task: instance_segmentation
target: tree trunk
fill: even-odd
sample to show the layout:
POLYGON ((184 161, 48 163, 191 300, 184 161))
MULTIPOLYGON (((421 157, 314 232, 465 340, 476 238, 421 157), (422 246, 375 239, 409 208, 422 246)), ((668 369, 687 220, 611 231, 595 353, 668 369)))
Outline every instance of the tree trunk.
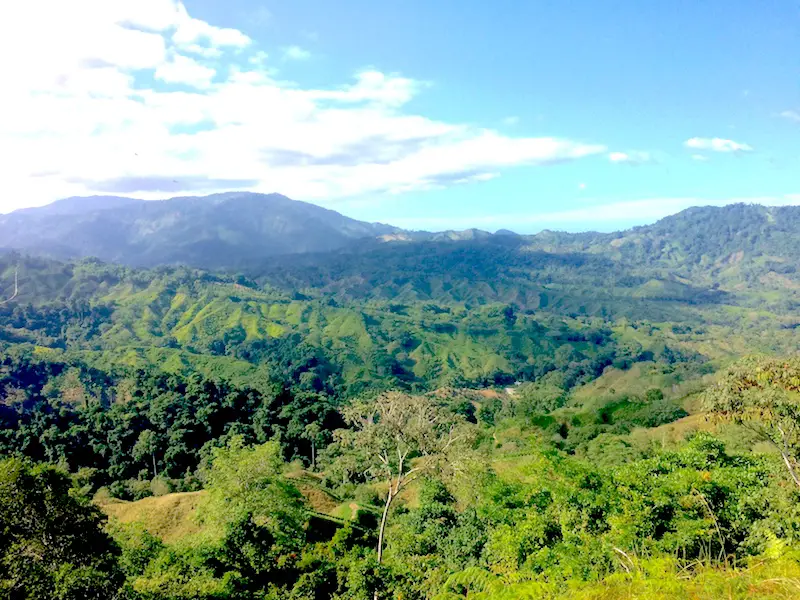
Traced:
POLYGON ((781 451, 781 455, 789 472, 790 475, 797 486, 800 487, 800 479, 797 475, 791 462, 790 458, 786 452, 781 451))
MULTIPOLYGON (((378 564, 380 565, 382 561, 382 557, 384 538, 384 534, 388 516, 388 514, 394 495, 392 485, 392 481, 390 478, 389 483, 389 488, 387 493, 387 497, 382 516, 379 529, 379 535, 377 548, 378 558, 378 564)), ((378 600, 378 590, 376 589, 373 595, 373 600, 378 600)))
POLYGON ((315 460, 316 456, 315 449, 315 443, 313 439, 311 442, 311 463, 312 471, 316 471, 316 465, 315 460))
POLYGON ((380 524, 377 550, 378 556, 378 563, 380 564, 382 560, 382 556, 385 530, 390 506, 394 497, 391 479, 389 482, 389 488, 387 493, 387 497, 380 524))
POLYGON ((154 475, 154 479, 158 477, 157 472, 155 454, 153 453, 152 452, 153 469, 154 475))
POLYGON ((796 485, 800 488, 800 481, 794 469, 788 450, 787 436, 783 428, 778 424, 777 429, 781 435, 782 446, 778 446, 778 448, 791 477, 796 485))

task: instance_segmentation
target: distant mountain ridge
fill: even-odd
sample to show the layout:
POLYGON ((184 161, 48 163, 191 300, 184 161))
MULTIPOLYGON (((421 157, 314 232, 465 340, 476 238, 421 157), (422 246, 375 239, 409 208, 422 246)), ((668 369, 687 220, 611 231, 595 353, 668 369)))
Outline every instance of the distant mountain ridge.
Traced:
MULTIPOLYGON (((267 230, 260 224, 234 225, 264 211, 264 197, 219 196, 209 199, 177 199, 161 223, 151 217, 149 201, 92 212, 77 223, 94 223, 92 243, 117 248, 111 226, 124 216, 133 228, 152 227, 151 262, 167 263, 153 252, 236 268, 229 273, 182 267, 134 269, 91 259, 65 262, 12 254, 0 256, 0 299, 15 298, 0 307, 0 345, 24 343, 107 352, 116 361, 146 351, 148 364, 163 362, 174 349, 186 353, 171 360, 212 356, 257 362, 268 356, 283 356, 303 342, 335 360, 354 389, 371 379, 410 382, 496 381, 495 373, 516 377, 557 345, 575 342, 579 354, 558 355, 559 362, 580 364, 585 353, 594 354, 611 334, 636 356, 650 356, 636 346, 657 330, 660 341, 646 352, 673 361, 672 347, 714 358, 753 352, 797 352, 800 322, 800 207, 727 206, 690 209, 651 225, 612 233, 570 233, 547 231, 531 236, 466 232, 423 233, 360 223, 315 207, 310 213, 324 223, 309 223, 291 212, 294 208, 307 215, 305 206, 280 197, 271 199, 270 225, 279 217, 306 231, 336 232, 343 247, 265 258, 264 243, 242 246, 243 233, 267 230), (189 253, 192 230, 186 214, 208 228, 216 218, 238 236, 227 240, 211 229, 220 251, 189 253), (171 231, 190 231, 169 247, 171 231), (709 351, 710 338, 721 344, 709 351), (227 214, 239 210, 238 220, 227 214)), ((62 204, 54 216, 33 212, 41 223, 75 223, 62 204)))
POLYGON ((210 268, 231 267, 241 263, 283 254, 330 251, 343 247, 354 240, 396 233, 402 230, 388 225, 359 221, 313 204, 292 200, 279 194, 259 194, 244 192, 228 192, 202 197, 178 197, 160 201, 148 201, 111 196, 72 197, 41 207, 20 210, 0 217, 0 247, 65 259, 93 256, 106 261, 139 266, 180 263, 210 268))
POLYGON ((154 202, 114 196, 70 197, 43 207, 24 209, 0 216, 0 247, 63 260, 94 256, 105 261, 145 267, 180 264, 209 269, 251 267, 282 255, 282 263, 295 261, 287 255, 306 255, 300 262, 343 273, 352 271, 347 255, 377 252, 392 264, 398 256, 408 254, 408 270, 417 272, 416 262, 439 253, 422 250, 408 253, 395 245, 443 242, 470 244, 478 248, 500 245, 518 247, 520 251, 586 255, 607 259, 628 269, 663 269, 686 282, 703 285, 745 279, 753 281, 769 273, 770 286, 794 286, 799 277, 794 266, 800 258, 800 206, 769 207, 743 204, 691 208, 648 225, 611 233, 543 231, 534 235, 519 235, 505 229, 492 233, 477 229, 434 232, 410 231, 389 225, 356 220, 329 209, 274 194, 227 192, 202 197, 188 196, 154 202))

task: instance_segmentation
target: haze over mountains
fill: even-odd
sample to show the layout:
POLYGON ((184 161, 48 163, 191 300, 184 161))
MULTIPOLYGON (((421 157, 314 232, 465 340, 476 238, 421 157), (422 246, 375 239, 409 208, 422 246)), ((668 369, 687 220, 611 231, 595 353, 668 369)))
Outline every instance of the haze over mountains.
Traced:
POLYGON ((389 242, 490 241, 493 245, 518 246, 550 253, 586 253, 606 256, 616 261, 688 271, 720 261, 746 262, 756 256, 800 256, 800 207, 768 207, 746 204, 688 209, 651 225, 613 233, 590 232, 575 234, 547 231, 525 237, 503 229, 494 234, 477 229, 437 232, 412 232, 386 224, 362 222, 313 204, 292 200, 279 194, 228 192, 202 197, 178 197, 162 201, 148 201, 112 196, 70 197, 42 207, 23 209, 0 216, 0 247, 60 259, 95 257, 105 261, 145 267, 167 264, 182 264, 202 268, 230 268, 255 264, 264 259, 280 255, 311 254, 316 258, 292 258, 296 262, 335 262, 337 254, 376 250, 376 245, 389 242))
MULTIPOLYGON (((364 447, 339 444, 360 433, 341 418, 360 402, 369 424, 386 397, 412 401, 408 423, 441 423, 447 445, 456 422, 474 438, 478 475, 469 479, 469 503, 499 498, 496 508, 460 512, 409 487, 421 502, 391 514, 388 558, 406 580, 405 555, 422 564, 450 552, 481 557, 487 567, 527 569, 525 582, 539 574, 528 566, 513 567, 521 547, 572 577, 578 557, 631 543, 671 558, 686 547, 689 560, 704 560, 711 541, 764 563, 759 538, 743 544, 744 531, 800 531, 792 510, 799 499, 779 453, 767 456, 749 431, 717 428, 699 403, 717 371, 747 354, 763 353, 777 358, 744 360, 729 370, 731 388, 750 391, 772 372, 795 387, 800 329, 800 208, 738 205, 689 209, 651 225, 614 233, 543 232, 533 236, 478 231, 422 233, 356 221, 282 196, 227 195, 156 202, 101 198, 73 199, 3 217, 0 234, 26 251, 0 254, 0 454, 68 465, 85 492, 127 511, 141 505, 136 529, 109 529, 144 559, 128 581, 154 588, 153 599, 250 597, 235 593, 161 593, 164 581, 198 581, 194 573, 210 573, 221 551, 256 537, 252 510, 233 510, 246 524, 219 543, 209 529, 196 531, 197 513, 172 508, 188 501, 201 512, 215 493, 206 466, 243 451, 248 467, 222 479, 234 491, 245 488, 236 481, 275 481, 251 474, 251 465, 293 463, 286 481, 305 486, 293 493, 300 532, 323 532, 348 545, 343 526, 358 525, 357 560, 373 547, 381 506, 372 481, 363 481, 364 447), (424 513, 458 533, 433 549, 397 541, 424 513), (147 523, 178 523, 182 533, 141 550, 147 523), (95 260, 54 260, 35 255, 57 253, 160 266, 145 269, 95 260), (583 536, 570 538, 576 506, 588 507, 580 522, 599 524, 583 536), (515 530, 552 533, 542 542, 510 537, 515 530), (198 548, 179 571, 171 567, 182 548, 198 548), (493 519, 509 512, 510 497, 519 516, 498 526, 493 519), (259 447, 271 447, 276 461, 257 459, 259 447), (709 504, 686 502, 701 490, 708 494, 709 504), (775 498, 773 513, 760 508, 768 494, 775 498), (454 540, 471 540, 466 553, 450 543, 454 540), (621 492, 636 498, 623 513, 621 492)), ((333 546, 300 538, 309 566, 333 546)), ((585 564, 603 575, 617 559, 610 553, 585 564)), ((337 593, 320 596, 315 582, 311 595, 275 594, 269 597, 342 599, 337 593)), ((269 557, 277 538, 267 533, 257 555, 269 557)), ((683 592, 663 598, 731 598, 683 592)), ((427 525, 407 538, 427 539, 427 525)), ((769 398, 781 398, 779 390, 765 387, 769 398)))
POLYGON ((229 192, 203 197, 178 197, 163 201, 147 201, 111 196, 76 197, 64 199, 43 207, 20 210, 0 217, 0 246, 63 258, 94 256, 103 260, 141 266, 180 263, 211 268, 234 265, 244 261, 282 254, 329 251, 344 246, 352 240, 399 232, 398 228, 381 224, 361 222, 312 204, 291 200, 279 194, 260 194, 229 192))

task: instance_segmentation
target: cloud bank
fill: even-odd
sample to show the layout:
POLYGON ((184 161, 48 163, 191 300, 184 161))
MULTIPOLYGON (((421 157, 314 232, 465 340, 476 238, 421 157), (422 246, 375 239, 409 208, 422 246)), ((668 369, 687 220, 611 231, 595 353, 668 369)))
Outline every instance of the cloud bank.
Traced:
POLYGON ((652 156, 649 152, 637 151, 620 152, 618 151, 609 153, 608 156, 609 160, 614 163, 634 165, 640 165, 655 162, 652 156))
POLYGON ((688 149, 712 151, 724 153, 737 152, 749 152, 754 151, 752 147, 745 143, 740 143, 729 139, 715 138, 707 138, 695 137, 686 141, 684 144, 688 149))
MULTIPOLYGON (((559 163, 605 152, 603 145, 550 137, 511 137, 492 129, 428 118, 408 109, 409 102, 427 87, 414 79, 374 69, 357 72, 352 80, 314 89, 277 78, 277 71, 264 49, 244 31, 216 26, 191 16, 182 3, 175 0, 28 0, 0 6, 0 67, 8 83, 0 116, 0 156, 6 174, 0 212, 72 195, 114 191, 144 197, 159 197, 180 192, 207 193, 229 188, 232 181, 252 191, 279 191, 295 198, 322 202, 368 195, 393 194, 489 179, 507 167, 559 163)), ((301 48, 290 47, 285 56, 298 61, 305 57, 301 48)))

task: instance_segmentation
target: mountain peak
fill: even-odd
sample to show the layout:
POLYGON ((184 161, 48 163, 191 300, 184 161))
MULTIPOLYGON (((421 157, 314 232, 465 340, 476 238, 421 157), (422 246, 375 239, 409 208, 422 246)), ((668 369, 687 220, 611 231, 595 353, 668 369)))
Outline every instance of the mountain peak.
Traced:
POLYGON ((228 191, 202 196, 194 197, 199 200, 208 202, 217 203, 238 200, 259 200, 267 202, 298 202, 286 196, 278 193, 264 193, 245 191, 228 191))
POLYGON ((0 218, 0 237, 6 247, 62 258, 97 257, 103 260, 141 266, 181 263, 201 267, 230 267, 278 255, 330 251, 345 247, 356 240, 373 238, 400 230, 392 226, 358 221, 317 205, 291 199, 281 194, 266 194, 244 191, 233 191, 203 196, 183 196, 160 201, 146 201, 114 196, 98 196, 67 198, 42 207, 18 211, 0 218))

